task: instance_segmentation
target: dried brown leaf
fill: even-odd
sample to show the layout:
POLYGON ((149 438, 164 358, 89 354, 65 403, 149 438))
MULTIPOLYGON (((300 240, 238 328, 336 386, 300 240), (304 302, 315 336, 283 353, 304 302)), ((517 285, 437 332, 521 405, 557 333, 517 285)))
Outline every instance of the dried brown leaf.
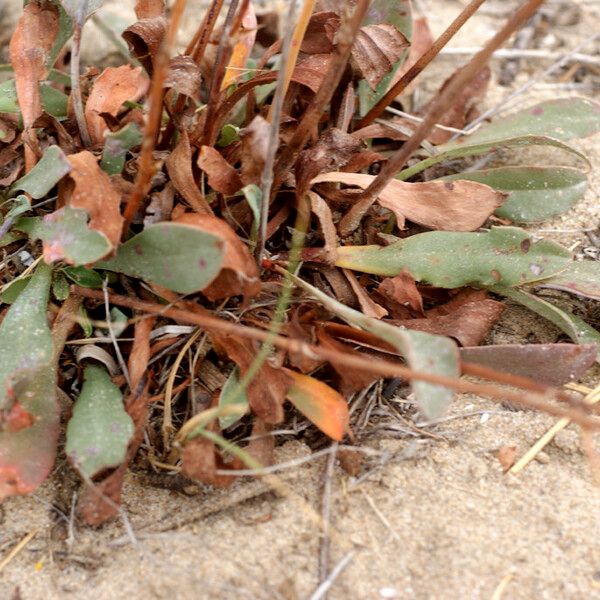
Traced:
POLYGON ((404 269, 402 273, 395 277, 387 277, 378 285, 377 292, 387 300, 386 306, 392 311, 392 316, 396 317, 395 313, 401 313, 412 312, 413 315, 418 315, 425 316, 423 305, 423 298, 417 287, 415 280, 407 269, 404 269), (390 304, 395 305, 390 308, 390 304))
POLYGON ((324 257, 327 262, 332 265, 337 261, 337 232, 333 220, 333 216, 331 210, 326 202, 317 194, 313 192, 308 192, 312 211, 317 217, 319 221, 324 240, 324 257))
MULTIPOLYGON (((450 182, 433 181, 422 183, 409 183, 392 179, 380 195, 378 201, 380 205, 394 212, 400 228, 404 227, 405 219, 432 229, 451 231, 473 231, 482 226, 490 215, 503 203, 507 196, 485 185, 461 180, 450 182)), ((314 184, 322 182, 337 182, 357 186, 365 190, 375 178, 374 175, 338 172, 319 175, 311 182, 314 184)))
POLYGON ((195 211, 201 214, 212 214, 212 210, 200 190, 196 184, 192 168, 192 152, 187 131, 183 130, 177 145, 166 160, 166 165, 168 173, 175 188, 179 193, 195 211))
POLYGON ((389 314, 387 310, 372 300, 364 288, 360 284, 352 271, 343 268, 343 271, 357 297, 362 312, 367 316, 380 319, 389 314))
POLYGON ((198 157, 197 164, 208 176, 208 182, 211 188, 218 192, 228 196, 233 195, 243 187, 243 183, 236 169, 229 164, 217 150, 209 146, 202 146, 198 157))
POLYGON ((381 81, 392 69, 393 65, 399 61, 409 44, 408 40, 393 24, 382 24, 364 26, 359 32, 352 50, 352 61, 373 90, 381 81))
POLYGON ((123 103, 127 101, 135 102, 145 95, 149 86, 149 80, 140 67, 135 68, 129 65, 125 65, 118 67, 107 67, 94 82, 85 107, 85 117, 93 144, 100 144, 104 142, 104 135, 108 128, 104 119, 101 115, 105 113, 115 117, 122 108, 123 103))
POLYGON ((171 89, 178 93, 191 98, 198 102, 200 101, 200 90, 202 78, 200 69, 191 57, 181 55, 172 58, 169 64, 169 69, 163 87, 171 89))
POLYGON ((515 462, 517 454, 517 449, 516 445, 503 445, 497 450, 496 455, 504 473, 506 473, 512 466, 515 462))
POLYGON ((164 0, 137 0, 135 7, 135 11, 136 15, 139 20, 163 16, 165 11, 165 4, 164 0))
POLYGON ((122 37, 127 43, 130 51, 144 67, 149 75, 152 75, 154 60, 160 48, 167 29, 167 21, 163 16, 149 18, 143 18, 129 27, 123 32, 122 37))
POLYGON ((240 132, 241 142, 241 179, 245 185, 255 184, 260 185, 262 175, 268 151, 270 125, 266 119, 259 115, 257 115, 246 128, 240 132))
POLYGON ((327 11, 316 12, 312 15, 305 33, 301 46, 301 52, 308 54, 327 54, 332 52, 334 48, 334 40, 335 34, 341 23, 341 19, 335 12, 327 11))

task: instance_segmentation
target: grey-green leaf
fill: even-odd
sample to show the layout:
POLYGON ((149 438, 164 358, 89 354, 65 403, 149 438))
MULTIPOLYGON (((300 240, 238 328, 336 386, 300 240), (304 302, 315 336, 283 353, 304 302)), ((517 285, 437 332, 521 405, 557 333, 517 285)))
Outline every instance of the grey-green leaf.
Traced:
POLYGON ((385 276, 397 276, 406 267, 415 279, 438 287, 455 288, 471 285, 485 287, 500 285, 510 287, 546 279, 568 268, 573 263, 569 251, 556 243, 546 240, 536 240, 522 229, 511 227, 493 227, 490 231, 478 233, 448 232, 435 231, 415 235, 386 247, 374 246, 347 246, 338 248, 338 258, 336 265, 345 268, 385 276))
MULTIPOLYGON (((41 100, 44 111, 60 120, 67 117, 68 98, 65 94, 47 84, 41 82, 40 87, 41 100)), ((0 84, 0 113, 20 114, 20 110, 17 98, 15 84, 15 80, 11 79, 0 84)))
POLYGON ((104 469, 118 466, 125 458, 128 444, 134 432, 134 423, 124 408, 122 395, 118 387, 113 384, 107 371, 102 367, 90 364, 85 368, 83 385, 80 396, 74 404, 72 417, 67 427, 66 453, 73 465, 88 478, 93 477, 104 469))
POLYGON ((120 174, 124 168, 127 151, 140 145, 142 141, 142 134, 136 123, 129 123, 119 131, 112 133, 106 135, 102 157, 100 165, 103 170, 110 175, 120 174))
MULTIPOLYGON (((405 358, 412 369, 423 372, 453 377, 458 377, 460 373, 458 349, 454 341, 449 338, 406 329, 392 325, 365 315, 346 306, 295 276, 287 274, 296 284, 322 303, 329 310, 350 324, 369 332, 394 345, 405 358)), ((444 414, 454 395, 453 391, 444 387, 416 380, 412 385, 420 408, 428 418, 436 418, 444 414)))
POLYGON ((190 226, 171 222, 165 222, 152 225, 120 246, 114 259, 99 262, 96 267, 123 273, 127 275, 149 281, 179 293, 185 294, 200 291, 208 286, 220 272, 224 256, 224 243, 220 238, 190 226))
POLYGON ((515 148, 539 145, 552 146, 575 155, 583 161, 587 167, 591 169, 591 164, 584 154, 558 140, 546 136, 534 135, 525 135, 517 137, 503 136, 494 140, 477 143, 466 137, 464 144, 453 146, 439 146, 435 155, 421 161, 399 173, 395 178, 405 181, 428 168, 444 161, 483 155, 501 148, 515 148))
POLYGON ((561 290, 573 294, 597 300, 600 300, 600 261, 575 261, 570 264, 568 269, 540 283, 540 287, 561 290))
POLYGON ((497 190, 511 194, 502 206, 495 211, 496 216, 509 219, 516 223, 527 223, 540 222, 568 211, 583 195, 587 188, 587 174, 577 169, 566 167, 509 166, 478 171, 460 173, 443 178, 451 180, 468 180, 485 184, 497 190))
POLYGON ((227 415, 219 417, 219 421, 221 429, 226 429, 238 421, 244 413, 248 411, 249 407, 249 403, 245 389, 240 389, 239 384, 239 369, 237 366, 232 372, 223 386, 219 398, 219 409, 231 407, 237 409, 235 414, 227 415))
POLYGON ((562 98, 554 100, 549 100, 497 119, 490 123, 482 126, 468 137, 460 138, 441 147, 445 149, 462 145, 467 145, 486 143, 503 138, 530 135, 547 136, 551 138, 563 141, 590 136, 600 131, 600 104, 584 98, 562 98))
POLYGON ((495 287, 492 291, 511 299, 553 323, 557 327, 577 344, 596 344, 598 351, 596 362, 600 363, 600 332, 589 325, 581 318, 565 310, 559 308, 547 301, 522 290, 511 288, 495 287))
POLYGON ((35 199, 43 198, 63 177, 71 171, 71 167, 66 156, 58 146, 54 145, 48 147, 40 160, 32 170, 14 183, 10 189, 11 194, 21 191, 28 193, 35 199))
POLYGON ((35 238, 41 239, 44 243, 44 254, 47 261, 52 262, 58 260, 63 260, 75 266, 90 264, 106 256, 111 251, 112 246, 108 239, 103 234, 88 227, 88 213, 82 209, 73 209, 68 205, 46 216, 35 226, 31 234, 35 238))

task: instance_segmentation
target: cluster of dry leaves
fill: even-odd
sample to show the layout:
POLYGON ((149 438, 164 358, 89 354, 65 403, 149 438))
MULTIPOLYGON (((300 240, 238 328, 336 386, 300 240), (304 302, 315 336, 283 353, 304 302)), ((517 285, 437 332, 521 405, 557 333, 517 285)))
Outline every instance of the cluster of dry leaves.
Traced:
MULTIPOLYGON (((216 485, 230 485, 235 478, 225 472, 249 464, 272 464, 275 437, 269 433, 286 418, 287 400, 333 440, 353 439, 347 401, 383 376, 425 380, 421 395, 439 393, 439 384, 511 398, 509 391, 459 381, 461 371, 522 386, 512 399, 547 391, 546 387, 523 377, 531 374, 557 385, 583 373, 596 358, 595 346, 560 345, 534 349, 480 347, 506 307, 485 290, 467 286, 436 286, 420 283, 406 267, 391 276, 384 271, 347 269, 339 247, 389 244, 424 231, 473 232, 489 223, 504 224, 495 214, 508 195, 480 182, 464 180, 406 181, 385 176, 393 155, 418 137, 418 146, 444 145, 474 117, 491 75, 488 67, 478 63, 465 85, 463 70, 451 75, 438 96, 415 115, 382 120, 374 94, 403 82, 401 102, 410 95, 421 57, 434 45, 425 18, 412 19, 409 2, 376 2, 383 18, 363 26, 370 2, 306 1, 295 26, 281 39, 260 24, 250 0, 232 0, 222 21, 223 0, 213 0, 184 53, 170 56, 184 2, 178 0, 167 18, 163 0, 137 0, 137 21, 123 32, 134 64, 85 71, 65 81, 60 19, 71 14, 75 37, 70 61, 78 65, 77 44, 86 17, 63 2, 29 1, 9 44, 19 113, 0 113, 0 186, 43 202, 17 229, 43 242, 26 242, 33 257, 59 266, 52 275, 33 275, 41 297, 55 296, 48 304, 58 388, 77 391, 85 362, 105 364, 112 381, 96 380, 108 396, 121 388, 132 427, 118 455, 86 471, 76 436, 94 436, 94 416, 67 431, 67 455, 87 482, 78 507, 87 524, 100 524, 117 513, 124 473, 135 459, 140 467, 178 471, 192 479, 216 485), (291 278, 301 260, 306 295, 291 293, 291 278), (68 93, 68 104, 55 110, 50 89, 68 93), (564 366, 562 372, 545 359, 552 350, 564 366), (452 338, 434 342, 404 331, 452 338), (436 127, 421 128, 426 115, 435 115, 436 127), (93 329, 110 338, 107 347, 92 336, 93 329), (492 370, 509 362, 513 377, 492 370), (230 444, 250 435, 242 451, 230 444), (407 22, 412 30, 411 44, 401 30, 407 22), (360 315, 381 325, 360 325, 360 315), (437 350, 447 365, 437 371, 437 350), (424 354, 417 344, 434 343, 424 354), (394 4, 394 23, 385 20, 394 4), (82 340, 79 324, 90 329, 82 340), (58 45, 57 62, 48 62, 58 45)), ((28 433, 35 421, 14 384, 0 408, 0 496, 32 491, 51 471, 60 430, 58 402, 49 421, 45 444, 27 470, 8 449, 16 433, 28 433)), ((550 405, 556 414, 576 415, 582 424, 596 425, 581 408, 550 405)), ((9 261, 4 281, 22 277, 9 261)), ((21 233, 8 241, 20 250, 26 237, 21 233)), ((68 401, 62 408, 68 418, 73 408, 68 401)), ((4 381, 17 379, 13 368, 4 381)))

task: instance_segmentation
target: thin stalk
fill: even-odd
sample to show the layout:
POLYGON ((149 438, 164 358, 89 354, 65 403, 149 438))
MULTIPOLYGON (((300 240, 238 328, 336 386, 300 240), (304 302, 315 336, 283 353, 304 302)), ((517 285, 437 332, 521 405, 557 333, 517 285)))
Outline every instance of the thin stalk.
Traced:
POLYGON ((280 126, 284 100, 287 89, 289 65, 292 64, 292 71, 297 57, 297 51, 295 57, 291 52, 292 41, 295 31, 293 26, 296 6, 296 0, 291 0, 289 25, 284 38, 281 53, 281 62, 278 74, 276 89, 270 111, 271 118, 269 134, 269 141, 265 163, 261 177, 261 189, 262 195, 259 226, 256 249, 257 263, 261 265, 264 253, 267 234, 267 227, 270 203, 271 190, 273 185, 274 165, 277 151, 279 147, 279 140, 280 126))
POLYGON ((472 0, 462 11, 440 36, 436 39, 432 45, 416 62, 388 91, 369 111, 356 125, 356 130, 365 127, 373 123, 383 113, 387 106, 393 102, 395 98, 401 94, 408 86, 431 62, 485 1, 486 0, 472 0))
POLYGON ((82 31, 84 25, 88 7, 88 0, 84 0, 81 4, 74 20, 74 30, 71 54, 70 68, 71 86, 71 93, 73 109, 78 126, 82 142, 85 148, 91 147, 92 143, 85 117, 82 99, 80 83, 80 54, 82 31))
MULTIPOLYGON (((234 323, 212 316, 184 310, 121 295, 109 294, 109 299, 113 304, 169 318, 182 323, 200 326, 209 332, 216 331, 268 343, 276 347, 291 353, 300 353, 313 358, 331 362, 348 368, 367 371, 385 378, 400 377, 406 380, 422 381, 443 386, 461 393, 470 393, 491 398, 502 402, 509 401, 524 407, 545 412, 554 416, 569 418, 582 427, 587 427, 591 430, 600 430, 600 421, 588 414, 580 407, 566 407, 550 401, 561 401, 561 390, 548 387, 544 393, 535 391, 540 384, 530 381, 531 388, 510 389, 487 383, 478 383, 427 372, 417 371, 391 361, 378 360, 356 355, 348 355, 343 352, 307 343, 301 340, 275 335, 271 332, 234 323)), ((102 291, 71 285, 71 291, 79 296, 103 301, 102 291)), ((505 383, 506 374, 501 373, 501 382, 505 383)))
POLYGON ((125 221, 123 231, 126 233, 144 197, 148 193, 155 170, 153 154, 160 130, 164 96, 164 84, 167 74, 171 49, 174 43, 176 34, 187 0, 176 0, 172 15, 165 39, 157 55, 149 97, 149 103, 150 107, 139 159, 139 166, 133 189, 128 198, 124 214, 125 221))
POLYGON ((502 29, 461 69, 445 88, 441 90, 437 98, 431 105, 423 121, 412 135, 396 153, 391 156, 378 175, 367 189, 360 195, 359 199, 341 221, 339 229, 342 236, 348 236, 357 228, 363 216, 372 205, 383 190, 396 174, 406 163, 412 154, 417 150, 462 91, 480 71, 489 60, 493 53, 521 26, 531 17, 545 0, 528 0, 506 23, 502 29))

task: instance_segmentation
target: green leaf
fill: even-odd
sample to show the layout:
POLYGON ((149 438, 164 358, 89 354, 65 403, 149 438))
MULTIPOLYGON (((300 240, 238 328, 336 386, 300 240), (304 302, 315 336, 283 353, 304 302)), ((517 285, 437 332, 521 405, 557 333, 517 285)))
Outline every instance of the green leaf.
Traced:
POLYGON ((516 223, 531 223, 545 220, 568 211, 583 195, 587 188, 587 175, 578 169, 563 167, 537 167, 533 166, 515 167, 510 166, 471 172, 465 172, 442 178, 446 180, 468 180, 485 184, 497 190, 510 193, 509 198, 494 212, 497 216, 509 219, 516 223))
POLYGON ((576 155, 591 169, 591 164, 585 155, 560 141, 544 136, 527 135, 518 137, 501 137, 493 141, 478 143, 469 143, 471 138, 468 138, 464 145, 453 147, 446 146, 438 148, 439 152, 433 156, 421 161, 399 173, 395 178, 405 181, 417 174, 434 165, 444 161, 461 158, 483 155, 501 148, 510 148, 525 147, 533 145, 543 145, 555 147, 576 155))
POLYGON ((576 344, 596 344, 598 349, 596 362, 600 363, 600 332, 589 325, 582 319, 565 310, 563 310, 548 302, 527 292, 512 288, 494 287, 496 288, 490 288, 493 292, 506 297, 522 305, 551 322, 563 332, 571 338, 576 344))
POLYGON ((219 147, 226 147, 239 140, 240 138, 239 134, 240 128, 232 124, 225 124, 222 129, 218 140, 215 144, 219 147))
POLYGON ((253 214, 253 220, 250 239, 254 243, 256 242, 258 235, 258 231, 260 220, 260 214, 262 199, 262 191, 256 184, 251 184, 242 188, 241 190, 253 214))
POLYGON ((220 271, 224 256, 224 244, 220 238, 190 226, 171 222, 165 222, 152 225, 120 246, 114 259, 99 262, 96 267, 118 272, 152 282, 182 294, 192 293, 206 288, 216 277, 220 271))
POLYGON ((88 213, 82 209, 73 209, 68 205, 50 214, 45 216, 43 220, 36 225, 31 233, 32 237, 40 239, 44 242, 44 255, 47 262, 52 262, 58 260, 63 260, 76 266, 92 263, 107 255, 113 247, 104 234, 88 228, 88 213))
POLYGON ((238 421, 249 409, 249 403, 245 389, 239 389, 239 368, 235 367, 222 388, 218 404, 219 410, 229 407, 234 407, 239 409, 239 413, 218 417, 221 429, 226 429, 238 421))
POLYGON ((52 339, 46 316, 52 271, 46 264, 40 264, 28 284, 11 307, 0 325, 0 429, 0 499, 10 495, 29 493, 38 487, 48 475, 54 463, 59 430, 59 409, 55 392, 56 374, 54 362, 52 339), (21 421, 17 429, 10 419, 19 412, 29 418, 29 423, 21 421))
POLYGON ((564 98, 555 100, 549 100, 497 119, 490 123, 482 126, 471 134, 439 147, 444 150, 458 146, 486 143, 501 139, 532 135, 537 136, 545 136, 558 140, 563 141, 590 136, 600 131, 600 104, 584 98, 564 98))
POLYGON ((31 207, 30 202, 27 196, 23 195, 17 195, 13 201, 13 205, 5 217, 13 219, 29 211, 31 207))
POLYGON ((73 413, 67 427, 66 453, 75 468, 89 478, 108 468, 115 467, 124 462, 128 444, 134 432, 134 423, 124 408, 122 395, 118 387, 113 384, 107 371, 100 366, 90 365, 85 367, 83 388, 73 408, 73 413))
POLYGON ((103 170, 110 175, 120 174, 124 168, 127 152, 141 144, 143 138, 139 127, 134 123, 129 123, 119 131, 112 133, 108 133, 105 138, 105 142, 101 161, 100 165, 103 170))
MULTIPOLYGON (((296 284, 322 303, 330 311, 351 325, 369 332, 394 345, 405 358, 412 369, 419 371, 453 377, 458 377, 460 373, 458 361, 458 350, 455 342, 448 338, 398 327, 367 316, 342 304, 294 275, 287 274, 296 284)), ((441 386, 418 381, 411 384, 420 408, 428 418, 437 418, 445 412, 454 395, 453 391, 441 386)))
POLYGON ((74 282, 74 283, 83 287, 98 289, 102 287, 103 283, 103 278, 97 271, 81 266, 77 267, 65 267, 63 271, 67 278, 74 282))
MULTIPOLYGON (((44 111, 58 119, 63 119, 67 117, 68 98, 65 94, 45 83, 40 83, 41 100, 44 111)), ((17 98, 15 84, 15 80, 11 79, 0 84, 0 113, 20 114, 20 110, 17 98)))
POLYGON ((67 299, 70 293, 68 281, 64 275, 61 271, 57 271, 54 275, 52 283, 52 292, 54 297, 59 301, 63 301, 67 299))
POLYGON ((540 287, 552 289, 556 289, 580 296, 600 300, 600 262, 589 260, 587 261, 575 261, 570 264, 568 269, 557 274, 548 279, 541 282, 540 287))
POLYGON ((19 279, 14 280, 6 286, 0 294, 0 302, 7 304, 13 304, 24 290, 28 284, 31 279, 31 276, 26 276, 19 279))
POLYGON ((347 246, 338 248, 337 266, 363 272, 386 276, 397 276, 405 267, 415 279, 441 288, 457 288, 470 285, 485 287, 500 285, 510 287, 546 279, 570 267, 572 260, 569 251, 552 241, 536 240, 528 233, 515 227, 493 227, 490 231, 479 233, 448 232, 434 231, 415 235, 386 247, 374 246, 347 246))
MULTIPOLYGON (((374 0, 368 10, 364 25, 387 23, 395 26, 411 42, 413 18, 411 0, 374 0)), ((377 86, 375 90, 371 89, 367 81, 362 79, 359 83, 358 90, 361 117, 365 115, 386 93, 396 73, 408 55, 406 51, 404 56, 392 66, 390 71, 377 86)))
POLYGON ((80 318, 79 323, 84 333, 84 335, 87 339, 93 335, 93 326, 88 314, 87 309, 81 304, 79 310, 80 318))
POLYGON ((71 166, 66 156, 58 146, 53 145, 48 147, 40 160, 32 170, 14 183, 10 189, 10 193, 13 194, 17 191, 23 191, 29 194, 35 199, 40 199, 47 195, 65 175, 71 171, 71 166))

